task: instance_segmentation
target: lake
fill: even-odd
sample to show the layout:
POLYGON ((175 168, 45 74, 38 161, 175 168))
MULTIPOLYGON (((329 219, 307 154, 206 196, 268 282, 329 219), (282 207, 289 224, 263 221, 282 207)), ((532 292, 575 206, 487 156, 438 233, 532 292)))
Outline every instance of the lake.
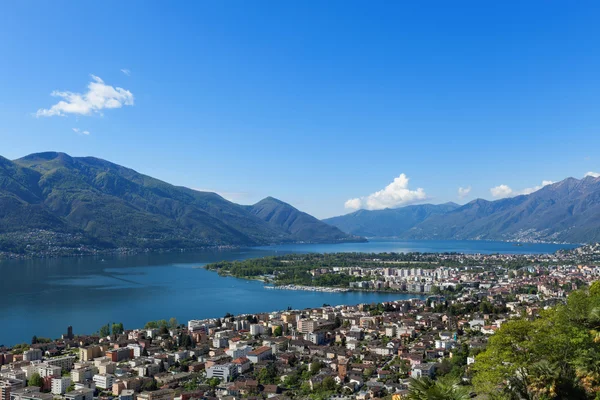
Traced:
POLYGON ((317 307, 325 303, 334 305, 366 303, 410 298, 416 295, 363 292, 329 293, 265 289, 261 282, 225 277, 198 267, 214 261, 242 259, 291 253, 323 252, 416 252, 516 253, 523 254, 546 253, 575 246, 548 244, 525 244, 521 246, 503 242, 469 241, 373 241, 366 243, 350 243, 331 245, 296 244, 243 249, 189 253, 149 254, 130 256, 116 256, 4 261, 0 263, 0 346, 30 341, 33 335, 56 338, 66 331, 68 325, 72 325, 75 334, 91 334, 108 322, 123 322, 126 329, 142 327, 147 321, 174 317, 184 324, 187 320, 221 316, 227 314, 252 313, 293 308, 317 307))

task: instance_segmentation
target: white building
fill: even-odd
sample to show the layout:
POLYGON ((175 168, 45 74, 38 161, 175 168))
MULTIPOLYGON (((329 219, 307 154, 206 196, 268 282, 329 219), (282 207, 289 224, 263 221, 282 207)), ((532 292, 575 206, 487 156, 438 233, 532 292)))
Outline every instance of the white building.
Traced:
POLYGON ((111 389, 115 379, 114 375, 110 374, 96 374, 98 375, 94 375, 93 380, 97 388, 106 389, 111 389))
POLYGON ((31 361, 42 360, 43 354, 42 350, 38 349, 33 349, 33 348, 28 350, 23 353, 23 360, 26 361, 31 361))
POLYGON ((252 350, 252 347, 245 344, 242 345, 238 344, 230 344, 229 348, 225 353, 234 359, 247 356, 252 350))
POLYGON ((65 356, 61 357, 58 357, 45 360, 47 364, 60 367, 63 370, 71 370, 75 361, 75 356, 65 356))
POLYGON ((58 378, 53 378, 52 380, 51 393, 57 395, 61 395, 65 394, 67 389, 71 384, 71 379, 68 377, 60 377, 58 378))
POLYGON ((238 369, 236 364, 230 363, 225 363, 227 364, 214 365, 210 367, 206 370, 208 379, 215 377, 220 379, 223 381, 228 382, 237 376, 238 369))
POLYGON ((141 357, 143 352, 143 348, 141 345, 137 344, 129 344, 127 347, 132 349, 133 351, 134 357, 141 357))
POLYGON ((250 327, 250 334, 254 336, 263 334, 265 331, 264 326, 260 324, 251 324, 250 327))
POLYGON ((45 363, 41 363, 37 365, 36 365, 35 369, 38 374, 43 378, 48 377, 60 377, 62 373, 62 368, 58 366, 49 365, 45 363))

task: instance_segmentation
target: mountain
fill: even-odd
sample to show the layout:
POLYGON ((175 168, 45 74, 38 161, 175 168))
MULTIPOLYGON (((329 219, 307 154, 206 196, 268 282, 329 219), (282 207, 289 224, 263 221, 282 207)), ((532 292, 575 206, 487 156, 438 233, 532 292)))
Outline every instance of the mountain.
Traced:
POLYGON ((291 208, 303 216, 297 223, 290 225, 285 221, 279 226, 278 219, 267 221, 247 207, 233 203, 214 193, 197 191, 183 187, 177 187, 116 164, 92 157, 72 157, 63 153, 48 152, 34 154, 12 161, 0 157, 0 235, 13 238, 18 233, 23 238, 32 237, 31 230, 44 231, 46 236, 65 238, 73 245, 77 242, 90 245, 154 248, 194 247, 218 245, 257 245, 300 241, 323 242, 347 241, 356 239, 324 224, 313 224, 308 215, 291 208), (304 229, 302 220, 309 226, 304 229))
POLYGON ((394 210, 368 211, 358 212, 326 220, 346 232, 368 236, 386 236, 393 231, 397 237, 408 239, 435 239, 439 240, 456 239, 485 240, 538 241, 552 241, 578 243, 600 242, 600 178, 587 177, 580 180, 571 178, 546 186, 533 193, 494 201, 477 199, 459 207, 450 206, 446 212, 440 209, 427 215, 422 221, 412 217, 415 213, 414 206, 406 207, 394 210), (387 223, 386 217, 392 219, 395 211, 401 216, 398 221, 393 220, 387 223))
POLYGON ((450 212, 460 206, 452 202, 438 205, 429 204, 417 205, 413 205, 394 209, 388 208, 381 210, 361 210, 345 215, 329 218, 322 221, 338 228, 344 232, 356 235, 370 237, 395 237, 403 235, 404 233, 433 215, 444 214, 450 212))
POLYGON ((286 232, 299 240, 307 242, 316 241, 322 242, 331 241, 339 241, 347 239, 347 235, 337 228, 327 224, 306 213, 300 211, 288 204, 271 197, 268 197, 253 205, 247 207, 249 211, 275 228, 283 228, 286 232))
POLYGON ((580 180, 571 178, 546 186, 531 194, 493 201, 478 199, 446 214, 433 216, 406 232, 402 237, 420 239, 448 239, 531 240, 556 241, 578 243, 588 243, 600 240, 600 178, 587 177, 580 180))

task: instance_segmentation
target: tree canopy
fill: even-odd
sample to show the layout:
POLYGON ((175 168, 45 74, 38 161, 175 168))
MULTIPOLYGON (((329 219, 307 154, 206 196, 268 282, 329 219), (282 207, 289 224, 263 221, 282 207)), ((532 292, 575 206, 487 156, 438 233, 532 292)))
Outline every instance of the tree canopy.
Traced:
POLYGON ((573 292, 568 298, 566 304, 542 311, 539 318, 531 319, 523 318, 506 322, 490 339, 486 350, 478 355, 472 368, 474 373, 473 383, 478 393, 494 394, 509 399, 591 399, 600 398, 600 282, 595 282, 589 289, 573 292))

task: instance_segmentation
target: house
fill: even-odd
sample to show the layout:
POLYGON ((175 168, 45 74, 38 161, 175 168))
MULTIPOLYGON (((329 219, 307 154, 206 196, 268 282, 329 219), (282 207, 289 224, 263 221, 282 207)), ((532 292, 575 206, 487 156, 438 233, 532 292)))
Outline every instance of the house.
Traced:
POLYGON ((423 364, 413 365, 411 371, 411 377, 415 379, 418 379, 422 377, 427 377, 431 378, 433 377, 435 372, 436 366, 434 363, 425 363, 427 364, 423 364))
POLYGON ((272 357, 272 351, 271 347, 266 346, 262 346, 248 353, 247 358, 254 364, 272 357))

